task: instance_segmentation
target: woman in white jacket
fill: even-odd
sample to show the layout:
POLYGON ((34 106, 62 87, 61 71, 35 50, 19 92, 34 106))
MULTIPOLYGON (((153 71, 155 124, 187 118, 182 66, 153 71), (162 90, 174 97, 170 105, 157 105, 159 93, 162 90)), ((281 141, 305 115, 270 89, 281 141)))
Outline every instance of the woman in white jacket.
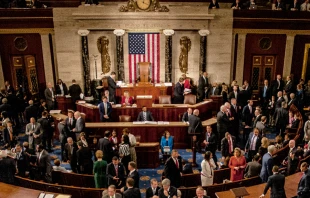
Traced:
POLYGON ((201 163, 201 169, 202 167, 201 176, 201 180, 202 186, 214 185, 213 184, 214 171, 213 170, 216 166, 213 159, 212 153, 209 151, 208 150, 205 154, 204 160, 201 163))

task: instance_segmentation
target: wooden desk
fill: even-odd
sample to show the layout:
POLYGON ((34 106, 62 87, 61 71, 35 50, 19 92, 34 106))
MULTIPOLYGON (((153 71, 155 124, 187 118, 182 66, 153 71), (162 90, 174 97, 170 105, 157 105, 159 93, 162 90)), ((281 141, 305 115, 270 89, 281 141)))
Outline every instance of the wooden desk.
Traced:
MULTIPOLYGON (((20 197, 25 198, 37 198, 40 193, 42 193, 42 191, 25 188, 8 184, 0 182, 0 197, 3 198, 16 198, 20 197)), ((57 193, 50 193, 57 195, 57 193)), ((71 195, 66 195, 69 196, 71 197, 71 195)))
MULTIPOLYGON (((186 112, 188 108, 199 109, 200 116, 201 120, 206 120, 212 117, 212 109, 214 105, 213 100, 208 100, 210 101, 206 101, 193 105, 183 104, 177 105, 173 105, 153 104, 153 106, 147 109, 153 114, 155 121, 180 121, 179 116, 182 116, 184 112, 186 112)), ((77 110, 86 114, 86 122, 99 122, 100 118, 99 111, 97 106, 86 103, 84 104, 77 104, 77 110)), ((132 120, 136 120, 138 116, 139 112, 141 112, 143 108, 127 107, 116 107, 113 104, 113 109, 111 115, 113 121, 119 121, 118 115, 127 115, 131 116, 132 120)))
POLYGON ((57 96, 56 99, 58 107, 58 109, 62 111, 63 113, 67 113, 68 108, 69 109, 73 109, 73 105, 72 102, 71 97, 68 98, 64 96, 57 96))
POLYGON ((135 147, 137 158, 137 167, 140 168, 155 168, 159 167, 160 163, 159 158, 159 143, 157 142, 152 142, 148 143, 141 143, 135 147))
MULTIPOLYGON (((293 197, 297 195, 297 190, 298 184, 302 175, 301 174, 303 173, 296 173, 296 174, 286 177, 285 181, 285 185, 286 197, 293 197)), ((257 197, 257 198, 262 194, 265 187, 266 183, 262 184, 261 184, 249 187, 246 188, 250 195, 246 197, 257 197)), ((222 198, 233 197, 233 193, 229 190, 230 191, 216 192, 216 196, 219 198, 222 198)), ((269 198, 270 196, 270 188, 269 190, 265 196, 265 198, 269 198)))

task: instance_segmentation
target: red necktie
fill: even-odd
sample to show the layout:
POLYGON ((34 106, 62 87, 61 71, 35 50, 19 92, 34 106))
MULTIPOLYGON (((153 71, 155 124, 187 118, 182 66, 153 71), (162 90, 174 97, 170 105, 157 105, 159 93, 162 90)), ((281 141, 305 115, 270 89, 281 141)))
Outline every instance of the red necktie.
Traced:
POLYGON ((116 176, 118 176, 118 166, 116 164, 115 168, 116 176))
POLYGON ((178 160, 176 158, 175 163, 176 161, 176 167, 179 168, 178 160))

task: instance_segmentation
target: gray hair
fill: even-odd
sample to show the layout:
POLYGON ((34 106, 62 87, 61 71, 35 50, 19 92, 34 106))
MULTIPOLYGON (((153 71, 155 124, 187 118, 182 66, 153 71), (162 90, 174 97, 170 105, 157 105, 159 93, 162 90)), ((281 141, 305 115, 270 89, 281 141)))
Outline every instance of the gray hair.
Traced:
POLYGON ((273 145, 269 145, 268 147, 268 151, 269 153, 273 153, 275 150, 275 146, 273 145))
POLYGON ((182 196, 182 194, 180 190, 178 188, 177 192, 177 196, 180 197, 182 196))
POLYGON ((9 101, 5 98, 3 98, 2 101, 3 104, 5 104, 9 101))
POLYGON ((221 111, 225 111, 225 107, 226 109, 225 105, 222 105, 220 108, 221 111))
POLYGON ((165 178, 167 179, 162 180, 162 185, 165 186, 170 186, 170 182, 171 183, 169 179, 165 178))

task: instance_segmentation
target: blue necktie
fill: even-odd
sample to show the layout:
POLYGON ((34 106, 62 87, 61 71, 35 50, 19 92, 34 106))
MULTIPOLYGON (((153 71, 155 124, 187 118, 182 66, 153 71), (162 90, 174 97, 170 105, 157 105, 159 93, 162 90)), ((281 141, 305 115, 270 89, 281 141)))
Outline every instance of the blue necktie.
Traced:
POLYGON ((264 90, 263 98, 264 97, 265 99, 266 95, 266 89, 267 89, 265 85, 264 90))

